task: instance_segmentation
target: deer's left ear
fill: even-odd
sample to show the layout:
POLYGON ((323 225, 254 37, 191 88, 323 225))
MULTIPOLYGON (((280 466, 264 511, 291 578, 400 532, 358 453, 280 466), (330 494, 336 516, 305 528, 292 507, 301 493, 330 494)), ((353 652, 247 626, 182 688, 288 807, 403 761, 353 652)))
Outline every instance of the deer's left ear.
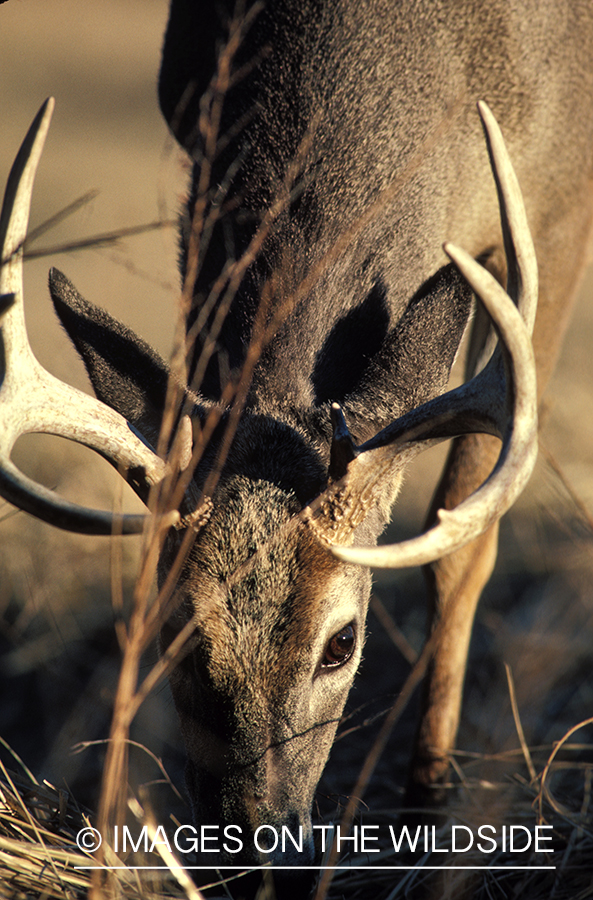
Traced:
POLYGON ((450 264, 442 268, 426 282, 412 299, 399 322, 386 336, 381 347, 368 367, 356 388, 344 400, 343 407, 358 441, 367 440, 391 421, 426 402, 444 391, 468 321, 472 302, 472 290, 454 266, 450 264))
POLYGON ((67 278, 54 267, 49 274, 49 287, 54 306, 61 322, 83 360, 97 397, 122 415, 156 446, 166 399, 169 369, 158 353, 132 331, 103 310, 86 301, 67 278))

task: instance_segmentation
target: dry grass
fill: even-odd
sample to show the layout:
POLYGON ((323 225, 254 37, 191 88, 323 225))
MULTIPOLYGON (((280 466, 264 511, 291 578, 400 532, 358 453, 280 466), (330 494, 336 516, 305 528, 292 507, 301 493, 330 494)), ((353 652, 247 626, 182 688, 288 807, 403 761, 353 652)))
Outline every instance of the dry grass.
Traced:
MULTIPOLYGON (((574 900, 593 896, 593 831, 590 811, 593 745, 566 741, 556 748, 542 747, 529 751, 531 762, 541 774, 530 782, 521 773, 519 752, 489 757, 459 754, 454 765, 463 785, 438 816, 434 837, 430 834, 429 847, 439 852, 395 853, 389 842, 389 825, 399 834, 398 811, 390 809, 370 811, 360 817, 360 824, 378 828, 380 852, 373 855, 349 853, 338 861, 341 866, 375 866, 371 869, 336 872, 327 897, 354 900, 389 900, 399 897, 484 898, 526 896, 535 900, 545 897, 574 900), (487 823, 500 830, 503 825, 521 825, 521 842, 534 835, 536 825, 551 825, 548 853, 480 853, 475 849, 462 853, 451 852, 452 825, 476 828, 487 823), (497 782, 479 777, 479 771, 493 765, 515 772, 513 779, 497 782), (590 760, 588 764, 576 761, 584 756, 590 760)), ((45 897, 57 900, 85 897, 91 888, 91 874, 80 867, 96 864, 96 859, 79 851, 76 836, 92 823, 90 812, 80 808, 65 789, 58 790, 47 782, 39 784, 31 773, 17 774, 2 767, 0 784, 0 897, 10 900, 45 897)), ((129 900, 186 897, 196 900, 202 895, 179 866, 179 860, 165 853, 162 858, 138 854, 124 858, 127 866, 161 866, 150 871, 112 870, 101 893, 129 900)), ((156 820, 136 802, 129 805, 135 811, 140 825, 148 823, 150 837, 155 833, 156 820)), ((106 863, 119 866, 123 860, 107 855, 106 863)), ((227 896, 222 887, 214 891, 217 897, 227 896)), ((417 825, 408 825, 413 836, 417 825)))
MULTIPOLYGON (((92 825, 90 812, 80 808, 66 790, 55 788, 47 782, 39 784, 30 772, 19 775, 2 767, 0 782, 0 896, 9 900, 41 897, 53 900, 73 900, 86 897, 92 886, 92 873, 86 869, 97 862, 93 856, 81 852, 77 843, 77 836, 92 825)), ((112 877, 111 896, 123 896, 131 900, 185 897, 196 900, 201 896, 181 870, 176 875, 166 868, 162 871, 155 869, 139 878, 132 870, 118 870, 112 877)), ((163 860, 142 858, 134 862, 157 865, 163 860)), ((109 862, 115 864, 121 861, 109 858, 109 862)))

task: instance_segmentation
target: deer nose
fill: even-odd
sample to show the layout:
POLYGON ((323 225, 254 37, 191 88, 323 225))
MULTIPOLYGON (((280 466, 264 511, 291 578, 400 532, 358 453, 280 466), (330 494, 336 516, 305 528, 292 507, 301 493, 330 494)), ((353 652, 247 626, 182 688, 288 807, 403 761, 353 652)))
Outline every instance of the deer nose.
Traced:
MULTIPOLYGON (((276 779, 269 780, 261 772, 259 778, 242 779, 232 772, 222 779, 217 779, 212 773, 190 763, 186 770, 186 783, 191 800, 194 823, 198 826, 220 822, 232 827, 233 844, 220 863, 233 864, 299 866, 311 865, 315 857, 309 799, 291 796, 289 784, 284 792, 280 791, 276 779)), ((211 855, 205 862, 212 863, 211 855)))

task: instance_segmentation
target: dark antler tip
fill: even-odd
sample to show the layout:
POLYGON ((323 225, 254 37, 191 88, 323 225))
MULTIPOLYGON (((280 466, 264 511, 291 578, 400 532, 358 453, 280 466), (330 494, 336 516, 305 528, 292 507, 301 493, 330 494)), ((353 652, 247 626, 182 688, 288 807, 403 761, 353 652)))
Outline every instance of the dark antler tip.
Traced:
POLYGON ((337 402, 332 402, 330 410, 330 414, 333 431, 330 456, 329 477, 337 481, 345 475, 349 464, 358 455, 358 451, 354 443, 341 408, 337 402))
POLYGON ((342 440, 346 438, 351 438, 341 406, 336 402, 332 402, 330 410, 330 415, 333 431, 333 440, 342 440))

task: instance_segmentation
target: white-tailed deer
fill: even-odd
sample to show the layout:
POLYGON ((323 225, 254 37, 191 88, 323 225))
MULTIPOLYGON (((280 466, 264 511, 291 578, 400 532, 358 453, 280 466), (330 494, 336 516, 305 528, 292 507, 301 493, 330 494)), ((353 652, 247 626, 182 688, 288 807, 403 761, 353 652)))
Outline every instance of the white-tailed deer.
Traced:
MULTIPOLYGON (((72 506, 24 478, 8 458, 19 433, 46 430, 87 444, 124 469, 141 499, 173 469, 181 471, 178 504, 160 564, 164 580, 186 528, 197 534, 178 577, 175 608, 161 630, 163 650, 192 622, 193 634, 170 680, 188 754, 187 783, 196 821, 239 825, 246 836, 262 824, 304 829, 303 853, 275 854, 273 861, 304 865, 314 859, 310 808, 361 653, 372 566, 428 565, 435 640, 411 782, 421 789, 442 779, 456 734, 465 661, 475 606, 494 563, 497 522, 529 478, 537 444, 535 368, 541 393, 551 371, 583 264, 592 214, 593 144, 593 15, 589 5, 560 0, 553 9, 497 0, 489 4, 337 0, 258 3, 236 18, 227 4, 172 0, 161 73, 159 101, 173 132, 195 161, 191 192, 181 227, 182 269, 187 315, 187 378, 181 386, 158 356, 128 329, 82 299, 62 274, 52 271, 49 288, 60 318, 86 364, 98 401, 76 392, 42 370, 29 349, 23 322, 21 260, 33 178, 49 122, 50 107, 41 110, 14 164, 2 213, 2 412, 0 492, 6 499, 61 528, 109 534, 113 517, 72 506), (426 535, 395 547, 376 548, 409 460, 424 447, 456 437, 426 535), (491 315, 502 342, 480 369, 485 329, 477 327, 466 386, 443 394, 469 315, 473 290, 491 315), (537 293, 536 255, 540 268, 539 309, 534 331, 535 369, 529 340, 537 293), (509 155, 492 114, 481 106, 486 142, 475 110, 478 99, 487 101, 501 126, 509 155), (526 217, 509 157, 526 194, 526 217)), ((250 840, 228 863, 260 862, 250 840)), ((117 523, 126 533, 140 530, 139 517, 117 523)))

